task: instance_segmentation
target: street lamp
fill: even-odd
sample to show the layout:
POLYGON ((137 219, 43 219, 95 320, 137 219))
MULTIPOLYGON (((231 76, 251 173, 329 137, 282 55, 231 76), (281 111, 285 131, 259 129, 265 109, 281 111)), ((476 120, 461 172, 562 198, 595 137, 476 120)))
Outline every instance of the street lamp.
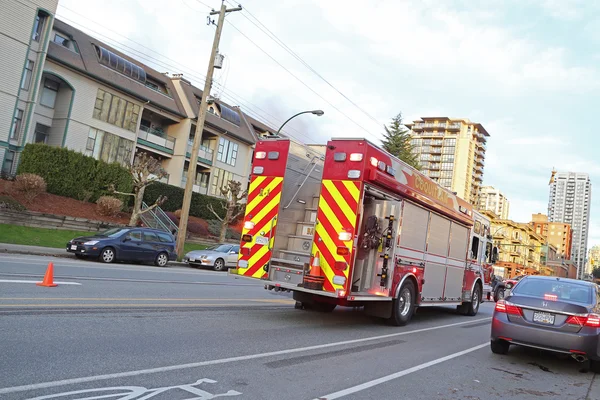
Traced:
POLYGON ((310 113, 315 115, 320 116, 324 115, 324 111, 320 110, 312 110, 308 111, 305 111, 298 113, 294 115, 284 122, 278 130, 277 133, 278 136, 280 132, 285 125, 292 119, 302 114, 310 113))

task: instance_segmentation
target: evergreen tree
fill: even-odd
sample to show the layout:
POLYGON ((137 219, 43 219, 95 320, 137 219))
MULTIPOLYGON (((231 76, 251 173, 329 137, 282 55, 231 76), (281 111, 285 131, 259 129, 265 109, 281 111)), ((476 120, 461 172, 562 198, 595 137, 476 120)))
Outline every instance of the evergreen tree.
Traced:
POLYGON ((384 126, 385 131, 384 135, 384 139, 382 142, 384 149, 408 164, 418 169, 420 169, 417 158, 413 153, 413 147, 411 144, 411 137, 408 129, 403 125, 402 118, 402 114, 398 113, 392 120, 391 124, 388 126, 384 126))

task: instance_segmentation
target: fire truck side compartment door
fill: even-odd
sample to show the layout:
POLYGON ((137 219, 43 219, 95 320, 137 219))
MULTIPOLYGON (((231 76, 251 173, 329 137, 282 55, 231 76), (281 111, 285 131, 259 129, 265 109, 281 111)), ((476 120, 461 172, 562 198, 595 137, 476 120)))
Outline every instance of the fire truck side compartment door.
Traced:
POLYGON ((443 301, 444 293, 444 289, 447 273, 447 258, 450 234, 450 221, 442 216, 432 213, 430 221, 425 259, 424 283, 422 293, 423 302, 432 301, 443 301))
POLYGON ((452 223, 450 241, 451 239, 450 252, 448 262, 448 268, 445 287, 444 297, 449 301, 460 301, 464 281, 465 271, 465 256, 469 240, 469 233, 467 228, 456 223, 452 223))

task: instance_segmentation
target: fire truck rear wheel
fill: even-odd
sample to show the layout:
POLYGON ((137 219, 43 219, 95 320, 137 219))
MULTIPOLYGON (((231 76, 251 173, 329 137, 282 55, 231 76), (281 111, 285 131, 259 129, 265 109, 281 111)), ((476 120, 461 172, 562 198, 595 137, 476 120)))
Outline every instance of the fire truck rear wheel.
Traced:
POLYGON ((390 323, 395 326, 405 326, 411 319, 415 310, 415 287, 412 281, 406 280, 400 289, 398 298, 393 300, 393 304, 392 315, 389 320, 390 323))
POLYGON ((481 288, 479 284, 477 284, 474 289, 472 295, 471 302, 465 303, 458 307, 459 312, 464 315, 469 316, 475 316, 478 312, 481 301, 481 292, 482 294, 481 288))

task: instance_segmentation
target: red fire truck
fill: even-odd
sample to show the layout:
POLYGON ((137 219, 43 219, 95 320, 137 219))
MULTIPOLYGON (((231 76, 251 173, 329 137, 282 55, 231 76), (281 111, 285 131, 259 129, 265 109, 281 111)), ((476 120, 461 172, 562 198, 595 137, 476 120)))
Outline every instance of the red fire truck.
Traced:
POLYGON ((297 307, 331 311, 337 306, 364 307, 365 313, 390 320, 394 325, 404 325, 409 322, 417 307, 453 305, 464 315, 476 315, 482 300, 489 299, 491 267, 497 255, 497 248, 492 248, 489 220, 474 211, 471 205, 390 154, 364 139, 333 139, 323 146, 307 146, 287 139, 277 138, 258 141, 255 150, 238 265, 229 273, 264 281, 265 289, 292 292, 297 307))

